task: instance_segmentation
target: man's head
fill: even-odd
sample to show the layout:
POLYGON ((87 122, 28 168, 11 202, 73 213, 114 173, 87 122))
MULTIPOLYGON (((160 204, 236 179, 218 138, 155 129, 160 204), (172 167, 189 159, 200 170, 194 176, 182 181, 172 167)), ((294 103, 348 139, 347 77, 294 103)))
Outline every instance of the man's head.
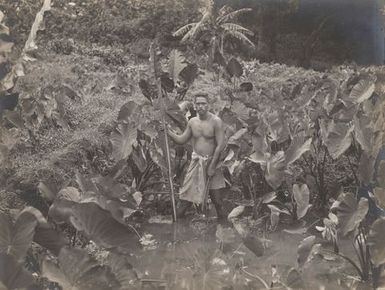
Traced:
POLYGON ((204 116, 208 112, 209 106, 208 99, 208 95, 204 93, 199 93, 195 95, 194 96, 195 104, 195 108, 199 116, 204 116))

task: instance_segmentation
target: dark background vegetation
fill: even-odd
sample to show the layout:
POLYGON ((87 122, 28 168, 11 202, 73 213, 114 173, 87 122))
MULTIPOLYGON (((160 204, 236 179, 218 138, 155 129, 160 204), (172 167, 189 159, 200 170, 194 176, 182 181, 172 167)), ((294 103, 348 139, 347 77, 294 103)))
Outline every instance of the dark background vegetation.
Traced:
MULTIPOLYGON (((246 57, 306 67, 322 69, 335 65, 354 62, 363 65, 384 63, 384 19, 382 14, 383 0, 342 0, 336 1, 324 0, 320 1, 308 0, 217 0, 214 4, 218 7, 228 5, 236 9, 247 7, 253 8, 253 11, 241 16, 240 23, 254 32, 253 40, 256 45, 256 50, 237 46, 230 48, 235 53, 239 53, 246 57)), ((148 44, 154 38, 158 39, 163 47, 180 47, 179 41, 170 34, 182 25, 199 19, 201 15, 199 11, 203 1, 171 0, 144 1, 122 0, 76 1, 74 6, 67 6, 65 1, 54 2, 54 8, 47 14, 45 23, 47 30, 40 33, 48 41, 53 38, 58 50, 65 49, 66 43, 71 40, 115 46, 122 46, 126 52, 141 57, 148 57, 148 44)), ((19 46, 23 44, 35 15, 40 6, 40 1, 23 0, 25 1, 2 1, 0 8, 7 16, 6 23, 11 29, 11 35, 19 46)))

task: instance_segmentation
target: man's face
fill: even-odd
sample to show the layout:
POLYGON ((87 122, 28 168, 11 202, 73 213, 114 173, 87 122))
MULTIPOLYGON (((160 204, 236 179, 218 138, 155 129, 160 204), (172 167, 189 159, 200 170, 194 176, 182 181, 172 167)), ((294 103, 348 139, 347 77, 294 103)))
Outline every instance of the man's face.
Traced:
POLYGON ((196 97, 195 103, 195 107, 198 114, 202 116, 203 115, 205 115, 208 111, 208 103, 206 98, 204 97, 196 97))

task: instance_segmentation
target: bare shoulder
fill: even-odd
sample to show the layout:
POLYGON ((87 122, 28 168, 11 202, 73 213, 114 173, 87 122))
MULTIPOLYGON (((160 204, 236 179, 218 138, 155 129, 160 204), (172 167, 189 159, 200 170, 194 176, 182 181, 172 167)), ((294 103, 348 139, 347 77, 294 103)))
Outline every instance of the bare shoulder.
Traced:
POLYGON ((218 115, 212 114, 212 121, 215 125, 222 126, 223 124, 223 123, 222 119, 217 116, 218 115))
POLYGON ((197 122, 198 120, 199 122, 199 118, 196 116, 194 117, 192 117, 188 122, 189 125, 191 125, 197 122))

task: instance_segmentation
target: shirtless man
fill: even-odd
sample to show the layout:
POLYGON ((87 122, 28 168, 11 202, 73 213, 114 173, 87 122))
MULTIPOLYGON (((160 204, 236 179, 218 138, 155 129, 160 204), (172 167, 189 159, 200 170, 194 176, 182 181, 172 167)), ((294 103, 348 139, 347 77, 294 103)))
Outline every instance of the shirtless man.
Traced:
POLYGON ((190 119, 187 126, 183 134, 179 135, 172 131, 168 130, 168 134, 175 143, 180 144, 184 144, 191 140, 193 149, 192 160, 185 178, 183 186, 180 193, 180 201, 177 208, 177 216, 182 217, 187 209, 190 207, 193 202, 198 203, 202 203, 202 188, 204 190, 207 180, 209 180, 209 195, 217 211, 218 219, 225 219, 226 216, 222 207, 222 202, 221 192, 225 186, 224 178, 221 169, 216 169, 217 163, 225 144, 223 123, 221 119, 215 115, 209 112, 208 96, 205 94, 197 94, 195 97, 195 107, 197 112, 197 116, 190 119), (203 165, 204 171, 199 169, 199 164, 203 165), (202 171, 205 176, 202 178, 202 171))

